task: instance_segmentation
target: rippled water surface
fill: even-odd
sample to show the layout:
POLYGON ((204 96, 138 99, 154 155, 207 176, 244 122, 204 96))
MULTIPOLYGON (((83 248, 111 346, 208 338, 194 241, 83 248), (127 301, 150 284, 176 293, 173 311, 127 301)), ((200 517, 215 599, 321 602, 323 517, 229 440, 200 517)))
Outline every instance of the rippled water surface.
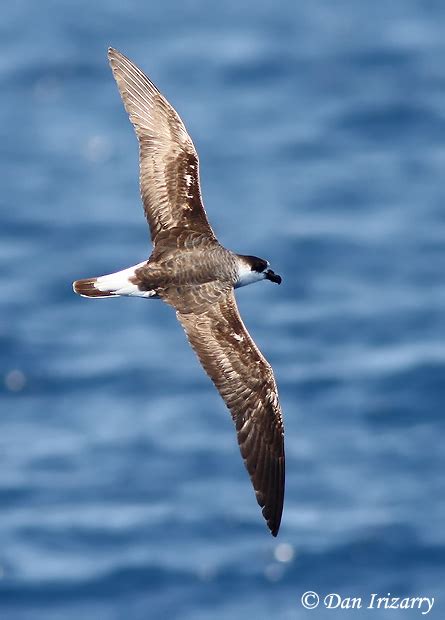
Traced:
POLYGON ((364 606, 372 592, 402 597, 435 596, 434 608, 427 617, 445 617, 444 403, 445 399, 445 76, 444 3, 406 0, 374 4, 349 0, 205 3, 199 0, 152 2, 19 2, 3 6, 0 24, 0 507, 0 616, 8 620, 148 619, 214 620, 250 618, 421 617, 420 611, 302 609, 300 598, 305 590, 363 597, 364 606), (138 193, 136 142, 106 61, 106 46, 113 45, 134 59, 151 77, 182 115, 200 153, 203 192, 208 214, 221 242, 237 252, 264 256, 284 279, 281 288, 263 282, 236 293, 246 324, 275 369, 286 421, 287 493, 281 533, 275 541, 266 530, 241 462, 229 414, 192 354, 170 308, 160 303, 140 299, 84 300, 71 293, 72 279, 113 271, 144 260, 150 249, 138 193))

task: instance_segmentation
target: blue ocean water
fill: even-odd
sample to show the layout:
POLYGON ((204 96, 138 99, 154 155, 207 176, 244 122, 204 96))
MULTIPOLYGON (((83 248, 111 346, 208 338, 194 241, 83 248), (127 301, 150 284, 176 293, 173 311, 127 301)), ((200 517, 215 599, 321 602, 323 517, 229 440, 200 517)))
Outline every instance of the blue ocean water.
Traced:
POLYGON ((415 618, 424 610, 366 609, 371 596, 436 597, 428 617, 445 617, 444 403, 445 399, 445 74, 444 3, 407 0, 380 3, 322 0, 206 3, 201 0, 59 2, 21 0, 3 7, 0 25, 0 561, 0 617, 8 620, 149 619, 215 620, 251 618, 415 618), (264 256, 284 279, 281 288, 265 283, 239 290, 237 298, 248 328, 276 371, 286 423, 287 487, 282 529, 277 540, 268 535, 240 458, 230 416, 190 350, 171 309, 161 303, 137 299, 83 300, 71 293, 72 279, 110 272, 142 261, 151 251, 138 193, 136 142, 105 59, 108 44, 123 51, 148 73, 181 114, 200 153, 202 188, 207 211, 221 242, 237 252, 264 256), (329 593, 362 598, 362 609, 325 609, 322 598, 329 593), (306 611, 299 600, 308 589, 320 594, 318 609, 306 611))

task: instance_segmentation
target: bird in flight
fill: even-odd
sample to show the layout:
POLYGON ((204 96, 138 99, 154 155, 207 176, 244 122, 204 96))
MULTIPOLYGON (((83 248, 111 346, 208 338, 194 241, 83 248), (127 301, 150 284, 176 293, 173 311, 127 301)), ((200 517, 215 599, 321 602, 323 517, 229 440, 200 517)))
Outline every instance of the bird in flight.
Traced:
POLYGON ((153 243, 153 250, 148 260, 118 272, 107 275, 74 281, 73 288, 79 295, 92 298, 131 296, 162 300, 173 307, 191 345, 230 411, 235 424, 240 450, 263 515, 272 534, 276 536, 279 530, 283 508, 285 475, 284 430, 276 383, 271 367, 254 342, 243 323, 236 304, 234 289, 263 279, 279 284, 282 278, 270 269, 268 261, 254 256, 237 254, 223 247, 218 241, 208 221, 201 197, 198 155, 182 121, 172 106, 138 67, 117 50, 110 48, 108 54, 110 65, 126 110, 138 138, 140 159, 140 192, 153 243))

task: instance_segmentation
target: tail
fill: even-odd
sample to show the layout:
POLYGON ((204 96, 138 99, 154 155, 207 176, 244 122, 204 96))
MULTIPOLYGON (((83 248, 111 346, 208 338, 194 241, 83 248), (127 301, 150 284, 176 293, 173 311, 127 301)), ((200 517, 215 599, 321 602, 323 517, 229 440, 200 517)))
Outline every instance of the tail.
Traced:
POLYGON ((78 280, 73 283, 73 291, 84 297, 95 298, 101 298, 123 296, 157 297, 155 290, 141 290, 138 286, 135 271, 148 263, 146 261, 129 268, 115 273, 94 278, 90 278, 78 280))

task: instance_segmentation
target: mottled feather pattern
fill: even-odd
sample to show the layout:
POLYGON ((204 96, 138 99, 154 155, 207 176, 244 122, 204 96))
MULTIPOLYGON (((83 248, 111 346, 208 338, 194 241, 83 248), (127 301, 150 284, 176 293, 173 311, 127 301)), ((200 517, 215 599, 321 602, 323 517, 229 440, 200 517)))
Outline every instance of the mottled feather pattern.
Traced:
MULTIPOLYGON (((236 280, 237 274, 237 268, 236 261, 232 254, 215 241, 210 244, 206 242, 201 248, 197 243, 196 248, 188 247, 189 242, 184 240, 184 249, 178 252, 176 247, 164 246, 157 246, 154 250, 149 262, 136 270, 135 276, 141 290, 159 289, 160 294, 163 289, 178 287, 178 295, 164 300, 176 307, 183 301, 181 297, 186 291, 186 287, 196 287, 204 284, 213 285, 217 289, 221 283, 224 290, 232 287, 236 280)), ((213 297, 216 302, 219 293, 213 297)))
POLYGON ((272 369, 249 335, 239 315, 233 289, 266 278, 267 261, 257 257, 234 254, 219 244, 209 224, 201 199, 198 156, 191 140, 179 116, 148 78, 127 58, 115 50, 109 49, 109 60, 123 101, 139 141, 140 153, 140 190, 154 248, 149 260, 116 273, 74 282, 75 291, 89 297, 116 296, 122 295, 161 299, 174 308, 192 346, 227 405, 235 423, 240 450, 264 516, 273 535, 277 534, 281 521, 284 493, 284 433, 277 391, 272 369))
POLYGON ((215 238, 207 219, 201 198, 199 179, 199 162, 195 148, 179 116, 149 79, 127 58, 115 50, 109 49, 110 64, 124 104, 139 140, 140 150, 140 189, 146 215, 150 228, 153 242, 156 246, 158 233, 177 227, 184 229, 191 228, 197 232, 203 233, 211 239, 215 238))
POLYGON ((205 312, 198 315, 178 312, 177 316, 185 330, 189 341, 205 369, 228 406, 236 426, 240 450, 254 487, 258 503, 263 509, 263 514, 273 535, 277 534, 281 519, 283 505, 285 476, 284 465, 284 432, 276 385, 271 368, 249 335, 239 315, 233 291, 231 290, 205 312))

